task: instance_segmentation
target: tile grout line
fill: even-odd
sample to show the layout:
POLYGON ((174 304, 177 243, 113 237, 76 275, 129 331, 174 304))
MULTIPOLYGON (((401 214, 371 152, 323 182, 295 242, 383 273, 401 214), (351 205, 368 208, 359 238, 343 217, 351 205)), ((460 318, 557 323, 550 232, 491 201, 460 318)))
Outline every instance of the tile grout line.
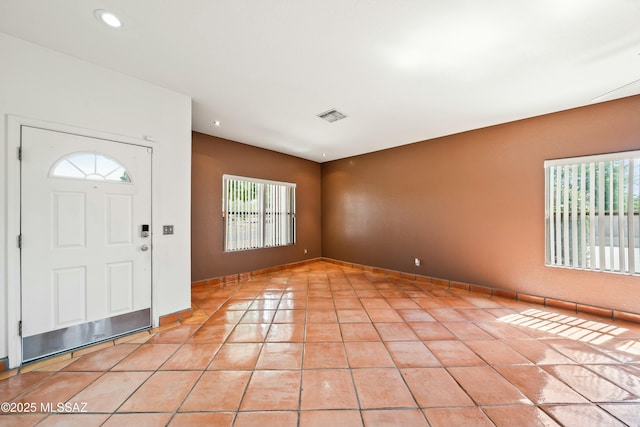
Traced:
MULTIPOLYGON (((355 381, 354 372, 349 359, 349 355, 346 346, 342 329, 339 322, 340 320, 337 316, 337 311, 336 316, 338 323, 338 327, 342 341, 341 341, 347 364, 348 369, 358 408, 357 409, 359 412, 361 421, 363 426, 365 425, 364 415, 361 401, 360 394, 356 385, 355 381)), ((343 268, 341 270, 347 281, 355 293, 355 288, 353 288, 353 284, 347 275, 345 274, 343 268)), ((360 298, 358 298, 356 293, 357 300, 361 303, 360 298)))
MULTIPOLYGON (((338 316, 338 301, 342 298, 356 299, 360 305, 360 309, 365 312, 369 322, 364 322, 374 328, 377 337, 376 341, 365 340, 365 342, 379 342, 384 346, 386 355, 391 359, 395 372, 401 376, 403 387, 409 392, 415 404, 415 408, 402 408, 406 409, 416 409, 421 413, 421 417, 429 422, 425 410, 430 407, 423 408, 419 406, 415 392, 409 385, 407 378, 402 375, 402 369, 392 354, 388 344, 392 342, 415 342, 420 343, 429 351, 427 343, 433 341, 446 342, 450 340, 435 339, 425 339, 401 313, 401 308, 392 305, 390 300, 397 295, 393 292, 404 292, 406 296, 402 297, 398 293, 398 298, 406 298, 416 304, 422 312, 429 313, 429 308, 416 303, 416 298, 420 298, 418 293, 399 286, 405 281, 386 278, 382 279, 376 275, 365 272, 356 273, 352 272, 347 273, 344 268, 340 267, 340 274, 329 270, 326 265, 322 265, 322 274, 316 274, 320 269, 309 268, 304 270, 305 284, 305 298, 306 304, 304 308, 303 329, 300 356, 300 374, 296 425, 300 427, 303 422, 302 415, 307 412, 302 410, 303 375, 305 371, 335 369, 320 367, 305 369, 305 362, 307 339, 308 316, 309 310, 309 300, 315 298, 322 298, 322 291, 327 292, 328 298, 331 298, 331 305, 344 357, 347 362, 347 368, 350 373, 351 383, 361 419, 363 426, 365 421, 364 415, 369 409, 363 411, 353 372, 363 369, 375 369, 364 366, 362 368, 352 367, 346 348, 346 343, 341 320, 338 316), (376 310, 376 305, 365 305, 362 300, 373 303, 375 300, 384 301, 392 311, 402 319, 391 323, 405 326, 410 329, 416 334, 416 338, 397 341, 393 340, 389 341, 389 335, 386 341, 381 333, 379 324, 388 322, 373 322, 372 313, 368 310, 376 310), (344 279, 349 285, 349 292, 354 292, 354 296, 350 297, 348 293, 339 293, 346 290, 341 280, 344 279), (386 282, 392 283, 396 288, 386 287, 386 282), (331 282, 333 278, 335 285, 331 282)), ((615 357, 616 354, 612 347, 601 347, 589 342, 575 341, 563 336, 551 336, 549 340, 545 340, 547 334, 534 330, 528 331, 517 325, 505 324, 505 326, 521 333, 527 337, 502 333, 500 328, 494 328, 484 329, 484 325, 488 326, 498 321, 490 320, 478 320, 483 318, 479 311, 473 317, 471 311, 465 311, 467 308, 488 313, 497 318, 489 309, 481 306, 474 306, 473 301, 467 301, 471 307, 448 306, 452 313, 457 313, 466 320, 441 320, 434 318, 434 324, 438 324, 454 338, 453 342, 457 342, 461 344, 483 363, 483 367, 489 366, 493 375, 497 375, 507 384, 529 399, 526 393, 496 368, 503 365, 497 363, 491 364, 486 358, 482 356, 481 347, 471 347, 468 343, 476 341, 490 342, 495 341, 502 342, 515 352, 531 362, 531 366, 541 369, 575 393, 585 399, 585 403, 580 404, 598 411, 603 414, 624 422, 625 421, 604 408, 606 404, 618 403, 622 404, 628 402, 624 401, 606 400, 602 401, 589 399, 579 391, 581 387, 575 388, 563 380, 563 376, 555 374, 547 369, 556 366, 566 366, 557 362, 541 365, 523 353, 524 347, 518 346, 512 347, 510 343, 523 342, 538 342, 570 361, 567 366, 579 367, 587 371, 596 378, 606 382, 619 389, 624 390, 632 396, 637 394, 614 382, 604 372, 591 369, 597 365, 606 366, 634 374, 629 366, 636 366, 639 361, 629 357, 630 362, 625 362, 623 357, 615 357), (588 361, 575 358, 576 352, 582 349, 590 353, 598 354, 611 359, 613 364, 597 361, 588 361), (442 323, 466 325, 472 325, 480 330, 483 334, 487 334, 487 339, 480 336, 476 339, 472 328, 467 335, 467 327, 450 329, 442 323), (459 337, 454 331, 465 332, 459 337), (575 345, 568 346, 564 343, 575 343, 575 345), (564 347, 555 347, 554 342, 564 347)), ((196 386, 202 379, 210 366, 225 344, 229 344, 229 339, 235 329, 250 310, 252 304, 258 301, 269 302, 270 298, 260 298, 264 292, 280 292, 277 304, 270 319, 268 328, 262 336, 259 351, 254 360, 249 379, 244 387, 236 409, 231 420, 232 424, 238 422, 238 415, 242 412, 252 413, 264 411, 252 410, 241 411, 240 408, 247 395, 248 388, 261 356, 265 350, 265 345, 271 342, 269 336, 273 330, 278 311, 286 308, 282 304, 285 298, 285 293, 292 292, 290 299, 294 301, 295 291, 302 290, 297 287, 292 291, 288 289, 302 274, 297 270, 296 272, 288 272, 286 282, 278 283, 283 278, 276 273, 261 281, 261 285, 252 298, 250 305, 241 310, 241 315, 234 318, 232 327, 226 332, 227 328, 222 328, 221 342, 204 368, 192 369, 201 372, 178 405, 176 410, 171 413, 168 423, 175 422, 182 406, 194 391, 196 386)), ((111 414, 107 414, 106 423, 110 420, 125 403, 154 375, 160 372, 167 372, 172 371, 162 369, 188 342, 196 333, 208 323, 213 315, 220 310, 224 303, 221 303, 207 315, 206 319, 191 331, 190 335, 183 340, 170 355, 153 370, 149 371, 150 375, 131 392, 111 414)), ((503 407, 520 406, 510 403, 490 404, 480 405, 455 377, 448 370, 458 366, 454 364, 446 365, 433 353, 434 358, 441 364, 439 369, 443 369, 456 385, 470 400, 481 414, 488 420, 495 423, 484 408, 495 407, 503 407)), ((162 331, 156 331, 155 335, 150 337, 136 349, 118 361, 112 364, 111 368, 100 372, 98 376, 75 393, 69 400, 86 390, 102 378, 109 372, 121 372, 111 370, 147 344, 152 345, 150 341, 162 335, 162 331)), ((559 423, 562 418, 553 408, 579 404, 562 404, 557 403, 539 404, 532 400, 532 407, 559 423)), ((25 390, 21 390, 19 396, 26 394, 45 381, 65 372, 77 372, 75 371, 64 371, 64 366, 57 371, 38 381, 25 390)), ((290 337, 284 341, 274 335, 272 339, 278 339, 273 343, 296 343, 297 338, 290 337)), ((333 324, 334 320, 320 316, 318 325, 333 324)), ((246 285, 243 284, 226 297, 225 302, 231 300, 234 294, 241 291, 246 285)), ((290 321, 292 325, 298 324, 299 316, 281 319, 290 321)), ((334 342, 329 334, 317 342, 334 342)), ((386 407, 374 409, 378 411, 397 410, 397 408, 386 407)), ((215 292, 209 292, 206 297, 201 298, 200 301, 215 296, 215 292)), ((515 308, 511 305, 502 305, 502 309, 511 310, 515 308)), ((447 297, 447 295, 431 295, 427 298, 434 298, 447 297)), ((272 413, 278 413, 283 411, 275 409, 263 410, 272 413)), ((638 405, 636 400, 629 402, 629 407, 634 407, 638 405)), ((453 292, 451 297, 461 298, 466 301, 467 299, 453 292)), ((504 366, 518 366, 518 364, 508 363, 504 366)), ((203 411, 208 413, 213 412, 231 412, 230 411, 203 411)), ((454 406, 444 406, 439 408, 457 408, 454 406)), ((51 414, 44 416, 40 422, 48 418, 51 414)), ((426 286, 423 292, 430 293, 426 286)), ((322 310, 322 303, 316 309, 322 310)), ((637 340, 637 333, 631 339, 637 340)), ((79 372, 97 372, 89 370, 79 372)), ((340 409, 327 409, 322 409, 337 411, 340 409)), ((168 344, 159 341, 157 344, 168 344)), ((78 360, 82 359, 85 355, 81 355, 78 360)), ((249 286, 257 286, 254 282, 249 286)), ((419 368, 419 369, 428 369, 432 367, 419 368)), ((376 313, 377 317, 383 313, 376 313)), ((275 368, 267 370, 281 370, 275 368)), ((256 310, 261 310, 257 305, 256 310)))

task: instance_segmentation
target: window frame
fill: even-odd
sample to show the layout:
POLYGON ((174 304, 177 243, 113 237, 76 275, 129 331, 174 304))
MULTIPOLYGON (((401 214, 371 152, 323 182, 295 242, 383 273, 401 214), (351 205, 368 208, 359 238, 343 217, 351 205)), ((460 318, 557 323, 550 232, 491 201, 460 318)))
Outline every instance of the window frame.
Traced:
POLYGON ((121 162, 110 156, 100 152, 90 151, 78 151, 67 154, 56 161, 51 167, 49 173, 50 178, 84 181, 100 182, 122 184, 132 184, 131 176, 126 167, 121 162), (111 162, 116 166, 106 173, 100 172, 98 163, 101 159, 111 162), (92 170, 88 170, 82 162, 76 160, 83 156, 92 156, 93 165, 92 170), (75 172, 84 176, 65 174, 61 168, 66 161, 75 172), (110 177, 121 168, 122 175, 116 179, 110 177))
POLYGON ((549 160, 544 161, 545 175, 545 266, 630 275, 635 276, 640 275, 640 239, 638 235, 640 228, 640 150, 629 151, 549 160))
POLYGON ((296 245, 296 183, 270 180, 227 174, 223 174, 222 181, 223 249, 225 253, 237 252, 249 250, 272 248, 296 245), (240 241, 238 235, 243 232, 240 227, 246 227, 246 223, 236 222, 234 226, 230 222, 232 215, 244 215, 247 222, 246 216, 253 217, 256 227, 250 226, 250 231, 245 231, 250 237, 240 241), (237 196, 245 196, 245 203, 249 200, 253 201, 255 206, 249 211, 245 206, 240 210, 234 210, 231 206, 232 202, 229 197, 232 192, 237 196), (251 199, 246 199, 249 195, 246 189, 229 188, 231 182, 250 184, 248 192, 255 193, 251 199), (284 193, 270 198, 266 193, 275 189, 284 193), (270 203, 280 204, 277 210, 270 207, 270 203), (249 244, 245 244, 248 239, 249 244))

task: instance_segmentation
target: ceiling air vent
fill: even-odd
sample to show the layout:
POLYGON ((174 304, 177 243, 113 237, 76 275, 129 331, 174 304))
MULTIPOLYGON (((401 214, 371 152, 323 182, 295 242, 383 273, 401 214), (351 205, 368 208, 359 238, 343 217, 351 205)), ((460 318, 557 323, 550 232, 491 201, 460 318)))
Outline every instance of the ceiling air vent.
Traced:
POLYGON ((317 115, 317 116, 326 121, 331 123, 343 119, 348 116, 340 112, 335 109, 332 109, 327 111, 317 115))

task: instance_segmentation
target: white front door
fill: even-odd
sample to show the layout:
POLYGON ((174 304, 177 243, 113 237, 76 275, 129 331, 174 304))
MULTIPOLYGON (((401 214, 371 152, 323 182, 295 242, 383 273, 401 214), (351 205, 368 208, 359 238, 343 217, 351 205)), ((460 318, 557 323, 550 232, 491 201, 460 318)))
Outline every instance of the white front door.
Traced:
POLYGON ((21 130, 21 276, 23 361, 28 361, 150 326, 151 288, 151 148, 24 126, 21 130))

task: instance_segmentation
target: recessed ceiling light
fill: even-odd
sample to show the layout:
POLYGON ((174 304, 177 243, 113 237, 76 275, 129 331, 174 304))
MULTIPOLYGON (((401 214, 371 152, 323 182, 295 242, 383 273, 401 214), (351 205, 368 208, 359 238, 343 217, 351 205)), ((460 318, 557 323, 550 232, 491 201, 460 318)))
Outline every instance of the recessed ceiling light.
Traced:
POLYGON ((213 122, 214 126, 218 127, 221 126, 221 122, 216 120, 216 121, 213 122))
POLYGON ((122 27, 122 23, 120 19, 116 15, 111 12, 104 10, 96 10, 94 13, 98 20, 103 23, 113 28, 118 28, 122 27))

